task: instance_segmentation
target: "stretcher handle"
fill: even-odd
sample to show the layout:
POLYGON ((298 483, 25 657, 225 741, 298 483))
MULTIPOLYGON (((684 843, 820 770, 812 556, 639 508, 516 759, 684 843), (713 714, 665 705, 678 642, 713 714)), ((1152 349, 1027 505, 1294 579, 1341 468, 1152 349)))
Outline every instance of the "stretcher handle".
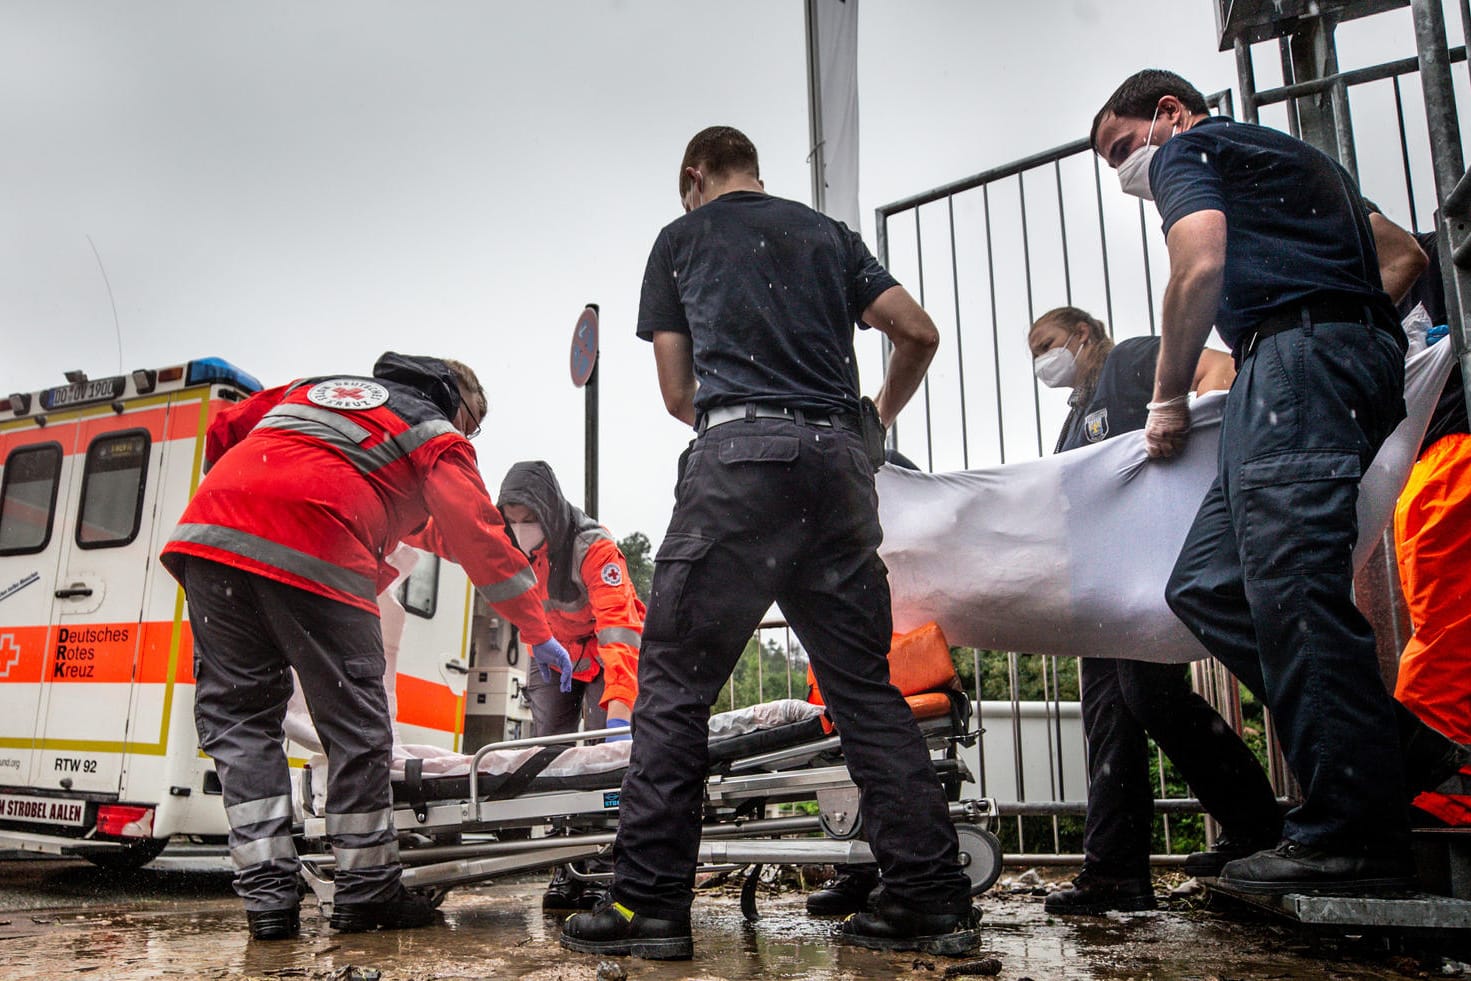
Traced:
POLYGON ((478 822, 481 818, 481 803, 478 792, 478 764, 488 752, 504 749, 551 745, 562 743, 575 743, 588 739, 601 738, 614 734, 628 734, 628 729, 621 727, 617 727, 514 740, 488 744, 479 749, 472 758, 469 780, 469 792, 471 804, 474 809, 474 819, 478 822))

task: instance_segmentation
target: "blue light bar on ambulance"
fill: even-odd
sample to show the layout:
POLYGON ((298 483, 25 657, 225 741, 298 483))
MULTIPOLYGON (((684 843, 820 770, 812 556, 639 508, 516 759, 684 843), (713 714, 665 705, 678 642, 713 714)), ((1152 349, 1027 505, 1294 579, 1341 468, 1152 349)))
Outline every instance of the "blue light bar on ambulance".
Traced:
POLYGON ((217 382, 225 382, 252 393, 260 391, 262 387, 261 383, 253 376, 239 369, 223 359, 210 357, 192 360, 187 364, 186 386, 217 382))

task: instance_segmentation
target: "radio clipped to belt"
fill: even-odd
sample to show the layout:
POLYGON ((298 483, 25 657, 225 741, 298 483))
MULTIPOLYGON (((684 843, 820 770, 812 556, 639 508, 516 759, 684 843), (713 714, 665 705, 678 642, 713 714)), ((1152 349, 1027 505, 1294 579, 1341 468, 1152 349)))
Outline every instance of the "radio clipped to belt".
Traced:
POLYGON ((861 432, 864 445, 870 464, 875 473, 885 463, 885 430, 875 403, 865 395, 860 401, 860 410, 861 432))

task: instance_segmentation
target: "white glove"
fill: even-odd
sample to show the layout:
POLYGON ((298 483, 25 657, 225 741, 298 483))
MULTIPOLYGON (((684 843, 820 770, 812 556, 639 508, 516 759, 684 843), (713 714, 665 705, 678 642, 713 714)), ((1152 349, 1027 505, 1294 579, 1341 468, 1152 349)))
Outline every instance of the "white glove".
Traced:
POLYGON ((1148 415, 1144 430, 1146 447, 1149 457, 1159 459, 1172 457, 1183 449, 1190 429, 1190 415, 1187 394, 1160 402, 1147 403, 1148 415))

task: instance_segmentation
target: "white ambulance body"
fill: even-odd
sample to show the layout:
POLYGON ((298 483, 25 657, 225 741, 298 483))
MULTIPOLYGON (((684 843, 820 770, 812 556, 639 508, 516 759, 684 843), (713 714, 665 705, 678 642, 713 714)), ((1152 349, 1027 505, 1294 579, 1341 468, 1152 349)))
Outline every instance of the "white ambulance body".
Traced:
MULTIPOLYGON (((260 389, 254 378, 215 358, 180 365, 90 381, 69 373, 70 384, 0 400, 0 848, 81 854, 104 866, 137 866, 155 857, 174 834, 205 841, 221 840, 228 830, 212 761, 200 752, 194 725, 192 640, 183 592, 156 558, 200 480, 208 424, 216 412, 260 389)), ((472 612, 470 586, 460 567, 426 553, 394 591, 405 609, 397 682, 398 720, 403 741, 458 748, 464 727, 472 612)), ((305 754, 288 750, 295 766, 305 754)))

